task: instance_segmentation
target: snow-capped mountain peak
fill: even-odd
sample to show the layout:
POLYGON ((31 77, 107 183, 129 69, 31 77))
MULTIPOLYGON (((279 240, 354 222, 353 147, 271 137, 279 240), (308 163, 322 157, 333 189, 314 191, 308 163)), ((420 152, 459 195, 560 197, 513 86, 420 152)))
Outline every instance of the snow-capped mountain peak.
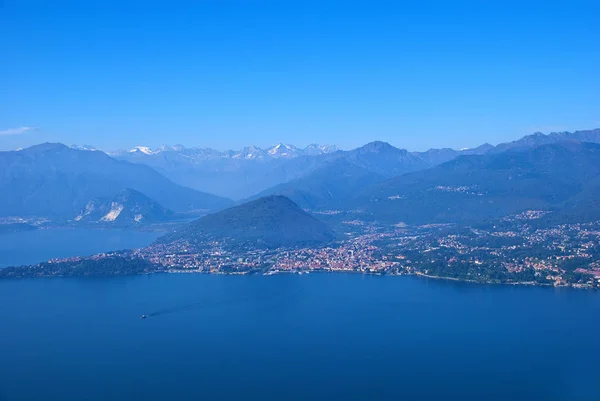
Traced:
POLYGON ((323 152, 321 153, 331 153, 336 152, 339 150, 341 150, 335 145, 319 145, 319 149, 323 152))
POLYGON ((303 150, 303 154, 308 155, 318 155, 323 154, 332 153, 338 150, 339 150, 337 146, 333 145, 328 145, 310 144, 303 150))
POLYGON ((262 149, 258 147, 254 146, 250 146, 248 147, 244 147, 240 152, 235 154, 231 157, 235 159, 245 159, 249 160, 254 159, 261 159, 265 157, 265 151, 262 149))
MULTIPOLYGON (((111 152, 107 154, 118 157, 137 156, 139 157, 157 155, 164 152, 175 153, 184 158, 199 162, 204 160, 225 159, 250 160, 264 160, 272 158, 292 158, 303 155, 310 156, 318 155, 335 152, 339 149, 334 145, 325 145, 311 144, 304 148, 299 148, 293 145, 280 143, 265 149, 255 146, 248 146, 238 150, 218 151, 210 148, 192 147, 186 147, 182 145, 163 145, 155 149, 145 146, 135 146, 133 149, 111 152)), ((73 148, 84 150, 96 150, 95 148, 86 146, 80 146, 72 145, 73 148)))
POLYGON ((98 149, 93 146, 89 145, 78 145, 74 144, 70 146, 70 148, 78 150, 91 151, 98 151, 98 149))
POLYGON ((298 153, 298 148, 292 145, 282 144, 284 143, 280 143, 268 149, 267 151, 271 156, 276 157, 295 157, 298 153))
POLYGON ((155 153, 157 153, 150 148, 145 146, 135 146, 133 149, 129 150, 129 153, 135 153, 140 152, 147 155, 151 155, 155 153))
POLYGON ((164 144, 160 146, 162 147, 152 151, 155 153, 166 151, 175 151, 177 152, 185 150, 186 148, 185 146, 180 144, 174 145, 173 146, 164 144))

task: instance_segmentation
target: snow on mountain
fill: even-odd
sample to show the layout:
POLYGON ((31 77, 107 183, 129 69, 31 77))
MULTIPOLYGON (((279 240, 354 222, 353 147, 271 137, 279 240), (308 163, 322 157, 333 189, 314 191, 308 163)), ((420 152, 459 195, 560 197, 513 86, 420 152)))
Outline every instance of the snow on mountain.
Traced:
POLYGON ((129 149, 129 153, 135 153, 140 152, 147 155, 151 155, 155 153, 160 152, 160 150, 155 151, 145 146, 137 146, 130 150, 129 149))
POLYGON ((284 157, 289 158, 297 156, 300 154, 299 149, 292 145, 289 145, 281 143, 267 149, 267 153, 274 157, 284 157))
POLYGON ((336 152, 340 150, 336 145, 332 145, 331 144, 327 145, 319 145, 319 149, 320 149, 322 153, 331 153, 336 152))
POLYGON ((337 151, 340 149, 335 145, 326 145, 310 144, 303 150, 303 154, 306 155, 319 155, 323 154, 332 153, 337 151))
POLYGON ((245 147, 238 153, 234 154, 231 158, 236 159, 261 159, 265 157, 265 151, 255 146, 251 146, 249 147, 245 147))
POLYGON ((97 151, 100 150, 94 147, 95 146, 87 145, 78 145, 74 144, 70 146, 70 148, 78 150, 91 151, 97 151))
MULTIPOLYGON (((228 159, 261 160, 271 158, 291 158, 303 155, 307 155, 311 156, 331 153, 340 150, 334 145, 323 145, 313 144, 309 145, 303 149, 292 145, 281 143, 265 149, 255 146, 249 146, 245 147, 240 150, 230 150, 221 152, 213 149, 196 147, 187 148, 182 145, 163 145, 155 149, 145 146, 136 146, 129 150, 111 152, 107 154, 119 157, 136 156, 150 156, 168 152, 175 153, 182 157, 190 159, 194 161, 201 161, 211 159, 228 159)), ((85 147, 85 150, 92 150, 91 148, 85 147)), ((75 147, 79 149, 84 149, 84 147, 75 147)))
POLYGON ((179 144, 171 146, 170 145, 163 144, 161 147, 153 151, 153 153, 157 153, 167 151, 175 151, 177 152, 182 151, 185 149, 186 149, 184 145, 179 144))

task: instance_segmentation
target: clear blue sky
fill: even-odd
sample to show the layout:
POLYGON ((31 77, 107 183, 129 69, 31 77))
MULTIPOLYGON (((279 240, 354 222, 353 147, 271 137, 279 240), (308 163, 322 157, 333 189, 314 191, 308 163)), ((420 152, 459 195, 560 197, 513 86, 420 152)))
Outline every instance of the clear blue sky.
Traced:
POLYGON ((334 143, 348 149, 376 139, 415 151, 434 147, 472 147, 484 142, 499 143, 536 131, 570 130, 600 127, 600 1, 386 1, 198 1, 199 5, 176 1, 58 1, 0 0, 0 148, 8 149, 46 141, 95 145, 104 149, 126 148, 135 145, 185 144, 227 149, 252 144, 263 146, 279 142, 303 145, 314 142, 334 143))

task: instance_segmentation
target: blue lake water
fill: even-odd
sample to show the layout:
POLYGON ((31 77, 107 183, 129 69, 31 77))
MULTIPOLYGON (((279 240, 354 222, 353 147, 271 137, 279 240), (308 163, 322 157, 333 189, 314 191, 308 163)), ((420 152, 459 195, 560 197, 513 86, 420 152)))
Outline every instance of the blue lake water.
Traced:
POLYGON ((97 253, 145 246, 164 233, 160 232, 145 232, 128 229, 104 229, 60 228, 17 232, 0 234, 0 268, 18 265, 34 264, 54 258, 76 256, 85 256, 97 253))
POLYGON ((0 401, 27 400, 478 400, 600 400, 600 292, 563 289, 476 285, 405 277, 384 277, 341 274, 254 276, 219 276, 184 274, 157 275, 110 278, 61 278, 0 281, 0 401), (141 313, 152 315, 147 320, 138 319, 141 313))

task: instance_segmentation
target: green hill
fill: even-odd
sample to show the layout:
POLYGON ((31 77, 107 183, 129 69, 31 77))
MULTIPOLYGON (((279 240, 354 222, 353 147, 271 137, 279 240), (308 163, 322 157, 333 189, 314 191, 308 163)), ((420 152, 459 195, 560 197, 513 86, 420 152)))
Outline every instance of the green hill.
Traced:
POLYGON ((268 196, 200 218, 174 233, 161 238, 159 242, 169 242, 184 240, 196 243, 213 240, 222 241, 231 246, 265 248, 316 246, 326 244, 335 238, 334 232, 324 223, 305 212, 289 199, 283 196, 268 196))

